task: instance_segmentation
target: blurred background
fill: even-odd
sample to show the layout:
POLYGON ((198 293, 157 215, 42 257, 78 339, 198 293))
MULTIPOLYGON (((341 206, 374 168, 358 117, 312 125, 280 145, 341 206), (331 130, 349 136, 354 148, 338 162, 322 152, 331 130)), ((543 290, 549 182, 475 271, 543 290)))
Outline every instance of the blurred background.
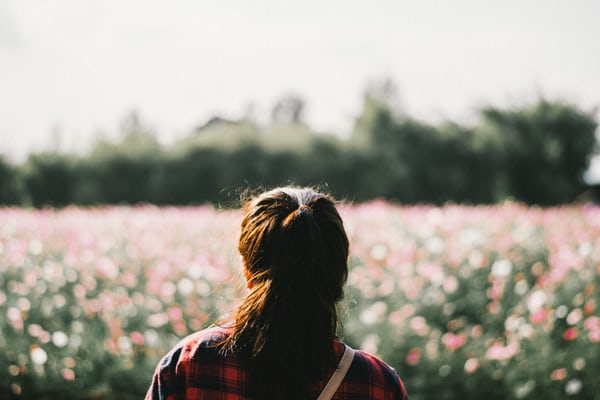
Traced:
POLYGON ((177 1, 168 4, 156 1, 3 1, 0 5, 0 137, 0 203, 36 206, 48 205, 151 202, 156 204, 227 203, 238 187, 283 184, 327 184, 335 195, 358 201, 374 198, 427 203, 459 202, 492 203, 510 198, 529 203, 553 204, 594 198, 593 185, 600 181, 600 161, 594 158, 600 89, 600 54, 595 52, 600 5, 592 0, 560 1, 484 2, 465 0, 450 3, 378 1, 281 2, 177 1))
POLYGON ((158 361, 180 339, 232 311, 243 296, 241 267, 236 245, 240 219, 239 198, 244 189, 292 184, 317 186, 344 201, 339 207, 350 238, 349 278, 340 312, 343 322, 340 334, 350 345, 370 351, 386 360, 404 379, 411 399, 600 399, 600 205, 600 158, 597 144, 600 96, 600 2, 592 0, 557 1, 358 1, 104 0, 0 0, 0 399, 140 399, 145 394, 158 361))

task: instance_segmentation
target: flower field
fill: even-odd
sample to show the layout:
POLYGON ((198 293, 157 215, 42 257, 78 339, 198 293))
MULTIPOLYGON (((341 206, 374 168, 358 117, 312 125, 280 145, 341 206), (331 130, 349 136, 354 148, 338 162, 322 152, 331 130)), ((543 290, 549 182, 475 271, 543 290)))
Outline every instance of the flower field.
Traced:
MULTIPOLYGON (((510 203, 485 207, 455 206, 433 207, 427 206, 401 207, 379 201, 366 204, 340 207, 351 242, 350 275, 342 308, 343 324, 341 335, 352 345, 376 353, 397 369, 405 382, 412 399, 600 399, 600 207, 589 205, 542 209, 510 203)), ((219 316, 232 311, 244 293, 240 260, 235 249, 241 212, 208 207, 166 208, 145 206, 50 210, 0 209, 0 399, 141 399, 159 358, 184 335, 207 326, 219 316)))

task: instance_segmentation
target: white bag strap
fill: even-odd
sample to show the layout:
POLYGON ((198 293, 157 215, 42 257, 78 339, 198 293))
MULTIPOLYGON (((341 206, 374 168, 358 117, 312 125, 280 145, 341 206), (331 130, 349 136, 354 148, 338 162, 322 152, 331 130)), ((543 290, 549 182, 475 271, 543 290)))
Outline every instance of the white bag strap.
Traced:
POLYGON ((350 348, 349 346, 345 345, 345 350, 343 355, 336 369, 325 386, 323 390, 317 399, 318 400, 328 400, 332 398, 345 376, 353 360, 355 352, 354 349, 350 348))

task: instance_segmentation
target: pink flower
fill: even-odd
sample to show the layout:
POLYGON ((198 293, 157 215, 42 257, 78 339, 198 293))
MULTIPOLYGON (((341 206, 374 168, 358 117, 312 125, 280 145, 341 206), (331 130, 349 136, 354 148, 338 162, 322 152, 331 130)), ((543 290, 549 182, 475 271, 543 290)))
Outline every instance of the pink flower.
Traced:
POLYGON ((506 360, 511 358, 518 352, 519 348, 519 343, 515 341, 508 344, 509 345, 504 346, 501 341, 496 341, 486 352, 486 358, 492 360, 506 360))
POLYGON ((66 368, 62 370, 62 375, 63 379, 70 381, 74 380, 75 378, 75 374, 73 370, 68 368, 66 368))
POLYGON ((570 327, 565 330, 563 334, 563 338, 568 341, 571 341, 576 339, 578 335, 578 331, 576 327, 570 327))
POLYGON ((119 268, 111 259, 107 258, 101 258, 96 265, 96 273, 98 277, 113 280, 117 278, 119 274, 119 268))
POLYGON ((567 374, 567 372, 565 368, 561 368, 559 369, 555 369, 551 374, 551 379, 554 380, 562 380, 566 378, 567 374))
POLYGON ((594 300, 590 300, 586 302, 584 306, 584 312, 586 315, 590 315, 591 314, 595 311, 596 307, 594 300))
POLYGON ((585 319, 584 323, 584 327, 589 330, 600 330, 600 317, 592 316, 585 319))
POLYGON ((144 337, 141 333, 137 331, 133 331, 130 335, 131 342, 135 345, 139 346, 143 346, 144 344, 144 337))
POLYGON ((167 311, 169 319, 169 320, 174 321, 180 321, 184 315, 179 307, 172 306, 174 307, 169 307, 167 311))
POLYGON ((530 321, 534 324, 540 324, 545 323, 549 314, 549 310, 545 309, 540 309, 532 313, 530 317, 530 321))
POLYGON ((418 364, 419 364, 421 357, 421 353, 420 349, 416 348, 411 348, 413 349, 410 349, 406 357, 406 361, 409 365, 414 366, 418 364))
POLYGON ((600 342, 600 330, 593 330, 588 333, 588 337, 591 342, 596 343, 600 342))
POLYGON ((480 362, 475 358, 469 358, 465 363, 464 368, 465 372, 470 373, 474 373, 480 366, 480 362))
POLYGON ((453 351, 465 345, 467 338, 465 334, 463 333, 457 335, 449 332, 446 332, 442 337, 442 341, 445 346, 448 350, 453 351))

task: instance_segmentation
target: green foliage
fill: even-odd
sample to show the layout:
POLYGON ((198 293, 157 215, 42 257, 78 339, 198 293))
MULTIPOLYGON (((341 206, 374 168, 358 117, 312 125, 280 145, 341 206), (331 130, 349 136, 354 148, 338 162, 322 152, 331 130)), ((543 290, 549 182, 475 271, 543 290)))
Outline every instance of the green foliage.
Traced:
POLYGON ((93 148, 89 157, 79 160, 78 167, 75 173, 77 183, 73 195, 75 203, 82 204, 113 203, 131 203, 150 202, 155 200, 155 180, 162 161, 162 149, 152 132, 140 122, 136 114, 131 114, 122 124, 122 135, 119 142, 112 142, 105 140, 99 140, 93 148))
POLYGON ((22 179, 19 175, 19 170, 7 161, 0 155, 0 205, 16 205, 23 204, 24 200, 23 195, 22 179))
POLYGON ((394 104, 395 90, 388 81, 369 89, 365 96, 363 109, 357 119, 351 136, 346 139, 313 131, 302 122, 303 100, 293 96, 281 99, 274 108, 272 121, 263 127, 248 119, 232 120, 215 117, 186 137, 168 146, 160 145, 152 130, 133 112, 123 121, 119 141, 99 139, 87 157, 53 153, 32 154, 23 166, 13 167, 0 159, 0 203, 62 206, 73 203, 85 205, 115 203, 197 204, 208 202, 229 205, 236 204, 237 195, 243 188, 286 184, 325 185, 336 196, 358 201, 380 198, 406 203, 424 203, 443 204, 448 202, 478 204, 498 203, 510 198, 530 204, 550 205, 572 202, 587 189, 582 177, 596 149, 595 132, 597 125, 594 115, 564 102, 541 99, 535 104, 509 109, 483 108, 479 122, 472 127, 450 122, 434 125, 400 114, 394 104))
POLYGON ((34 207, 51 206, 60 207, 69 204, 73 199, 72 195, 75 184, 74 168, 73 160, 70 156, 66 156, 56 153, 37 153, 29 156, 23 168, 23 182, 29 196, 29 200, 34 207))
POLYGON ((576 108, 562 102, 550 102, 541 99, 537 104, 520 109, 508 110, 499 110, 495 108, 483 109, 484 126, 493 132, 499 145, 497 149, 505 175, 508 192, 517 199, 528 203, 545 204, 556 204, 570 201, 583 191, 584 186, 582 176, 589 163, 592 152, 596 149, 595 132, 597 125, 592 114, 580 111, 576 108))

